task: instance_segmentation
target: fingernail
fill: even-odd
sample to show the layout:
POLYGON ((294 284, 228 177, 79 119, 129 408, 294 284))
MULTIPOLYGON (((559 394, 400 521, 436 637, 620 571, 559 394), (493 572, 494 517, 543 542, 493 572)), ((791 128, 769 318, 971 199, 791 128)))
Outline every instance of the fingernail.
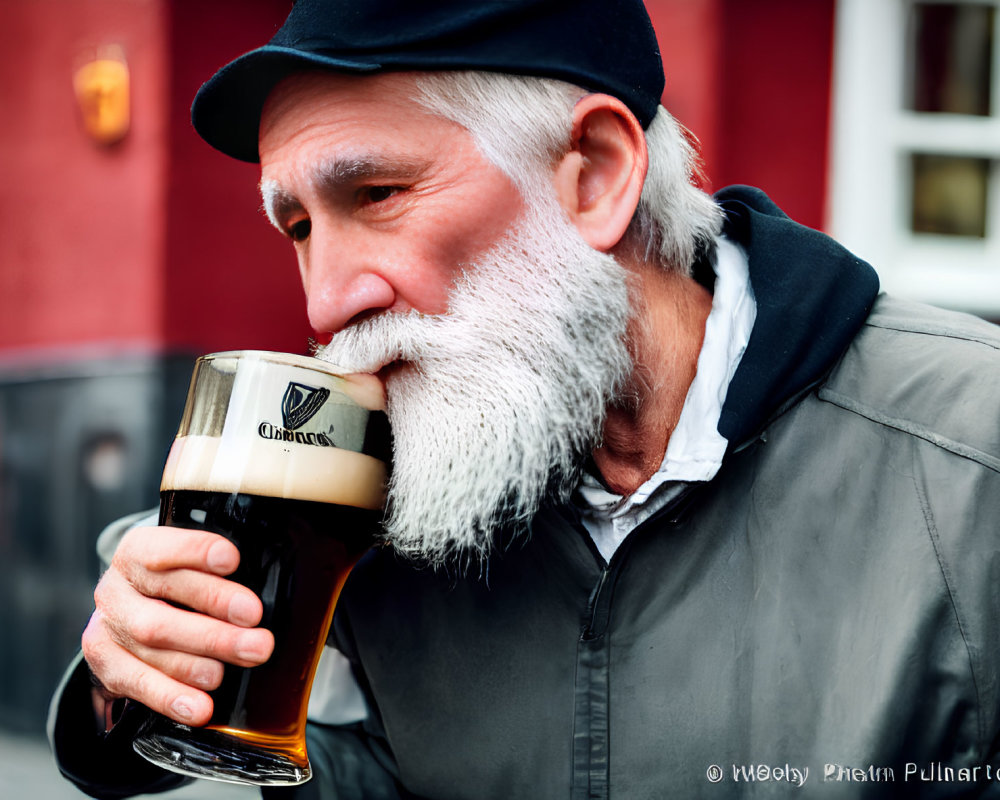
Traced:
POLYGON ((232 571, 236 568, 231 547, 227 542, 220 541, 213 544, 209 549, 206 555, 206 561, 211 570, 225 574, 232 571))
POLYGON ((236 647, 236 653, 239 658, 246 661, 261 662, 266 660, 268 653, 267 649, 259 636, 255 635, 243 635, 238 641, 236 647))
POLYGON ((257 602, 252 598, 244 594, 239 593, 232 598, 229 605, 229 618, 231 622, 238 625, 249 626, 256 625, 259 620, 260 611, 257 602))
POLYGON ((190 721, 194 718, 193 706, 194 702, 193 699, 187 696, 181 696, 176 698, 171 704, 170 708, 175 715, 185 721, 190 721))
POLYGON ((192 683, 199 688, 206 690, 210 690, 216 688, 219 682, 219 678, 217 672, 213 667, 205 666, 197 669, 192 676, 192 683))

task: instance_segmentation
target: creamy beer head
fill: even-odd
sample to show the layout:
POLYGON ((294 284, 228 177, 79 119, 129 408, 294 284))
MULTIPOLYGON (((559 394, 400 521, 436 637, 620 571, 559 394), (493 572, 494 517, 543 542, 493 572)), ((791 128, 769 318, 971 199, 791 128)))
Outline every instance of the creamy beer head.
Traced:
POLYGON ((244 351, 209 355, 198 359, 182 422, 165 468, 160 490, 224 492, 313 501, 373 509, 384 506, 388 436, 380 384, 370 376, 339 377, 325 361, 287 354, 244 351))

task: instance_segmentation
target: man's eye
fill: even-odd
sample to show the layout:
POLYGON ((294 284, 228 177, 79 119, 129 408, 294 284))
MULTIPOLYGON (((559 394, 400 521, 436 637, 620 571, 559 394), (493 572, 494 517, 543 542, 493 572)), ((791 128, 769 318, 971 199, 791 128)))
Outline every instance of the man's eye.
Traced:
POLYGON ((375 204, 380 203, 390 198, 401 191, 401 187, 395 186, 371 186, 361 190, 360 197, 362 204, 375 204))
POLYGON ((311 231, 311 222, 307 219, 303 219, 290 226, 287 231, 289 238, 296 242, 301 242, 308 238, 311 231))

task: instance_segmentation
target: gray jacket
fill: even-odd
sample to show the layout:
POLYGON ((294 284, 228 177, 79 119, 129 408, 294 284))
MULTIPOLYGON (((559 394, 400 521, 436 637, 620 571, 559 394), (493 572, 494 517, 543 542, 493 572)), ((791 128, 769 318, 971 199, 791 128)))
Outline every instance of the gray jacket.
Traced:
POLYGON ((996 738, 1000 730, 1000 556, 997 545, 1000 514, 1000 337, 993 327, 883 299, 832 373, 729 457, 720 475, 635 531, 607 565, 593 549, 569 507, 541 515, 530 540, 493 559, 482 579, 461 580, 412 569, 381 553, 364 562, 343 596, 338 626, 341 647, 355 660, 376 712, 367 723, 377 748, 392 758, 402 785, 419 796, 438 798, 622 798, 782 796, 799 780, 807 797, 963 796, 1000 789, 996 738))

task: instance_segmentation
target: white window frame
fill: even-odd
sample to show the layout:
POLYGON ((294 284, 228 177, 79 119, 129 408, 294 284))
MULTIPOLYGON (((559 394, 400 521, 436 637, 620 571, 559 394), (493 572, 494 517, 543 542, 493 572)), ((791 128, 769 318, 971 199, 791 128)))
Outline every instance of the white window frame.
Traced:
POLYGON ((937 113, 917 113, 904 108, 908 12, 914 0, 837 0, 832 128, 827 231, 877 269, 884 290, 918 300, 1000 319, 1000 0, 953 0, 995 7, 991 117, 937 113), (917 233, 911 231, 911 183, 910 154, 914 152, 987 158, 991 160, 985 239, 917 233))

